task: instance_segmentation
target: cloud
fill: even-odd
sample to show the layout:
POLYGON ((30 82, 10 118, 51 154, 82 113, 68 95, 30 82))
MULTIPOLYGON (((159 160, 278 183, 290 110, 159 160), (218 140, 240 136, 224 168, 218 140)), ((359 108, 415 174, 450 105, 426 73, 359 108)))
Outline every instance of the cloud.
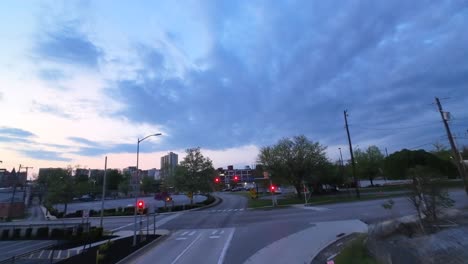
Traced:
POLYGON ((28 157, 35 159, 41 160, 60 161, 70 162, 73 159, 67 158, 62 156, 63 153, 51 151, 39 150, 20 150, 19 152, 28 157))
POLYGON ((32 104, 31 105, 32 111, 37 111, 39 112, 51 114, 57 116, 68 119, 73 118, 73 116, 67 112, 67 110, 55 105, 49 104, 43 104, 33 100, 32 104))
POLYGON ((69 21, 61 24, 56 28, 54 28, 43 33, 37 40, 34 51, 39 58, 55 62, 90 67, 97 67, 100 59, 103 55, 103 51, 91 41, 88 36, 79 30, 80 23, 77 21, 69 21))
POLYGON ((57 81, 66 79, 67 77, 63 71, 56 69, 41 69, 38 74, 41 79, 48 81, 57 81))
MULTIPOLYGON (((468 90, 462 88, 468 81, 468 62, 462 59, 468 56, 468 35, 462 33, 468 20, 463 14, 468 8, 468 4, 448 1, 437 2, 395 1, 381 3, 348 1, 343 3, 297 2, 274 4, 259 2, 248 2, 233 9, 211 8, 213 39, 218 40, 206 57, 195 63, 195 67, 189 67, 183 76, 159 76, 153 72, 166 72, 172 58, 166 56, 163 48, 155 46, 151 52, 141 53, 142 66, 135 79, 120 80, 108 91, 111 97, 127 105, 116 115, 126 117, 135 122, 157 123, 167 127, 170 135, 165 140, 166 145, 176 148, 191 146, 219 149, 252 144, 259 145, 269 144, 284 136, 303 134, 327 144, 340 144, 346 141, 344 129, 343 110, 348 109, 351 124, 368 123, 372 128, 379 124, 401 126, 414 124, 415 120, 421 122, 431 122, 439 118, 430 106, 434 95, 452 95, 467 100, 468 90), (434 44, 428 45, 426 39, 431 39, 434 44), (439 14, 435 19, 434 12, 439 14)), ((353 130, 355 142, 375 142, 396 146, 394 139, 410 145, 415 137, 429 140, 438 136, 441 128, 434 126, 429 129, 397 130, 392 132, 377 130, 353 130)))
POLYGON ((19 128, 7 127, 0 127, 0 135, 4 135, 8 136, 24 138, 32 137, 36 136, 33 133, 19 128))
POLYGON ((0 136, 0 142, 9 143, 15 143, 19 142, 24 143, 29 143, 32 142, 28 139, 24 138, 12 137, 4 136, 0 136))
POLYGON ((68 137, 68 139, 74 142, 86 145, 92 145, 90 146, 96 145, 96 142, 83 138, 79 137, 68 137))

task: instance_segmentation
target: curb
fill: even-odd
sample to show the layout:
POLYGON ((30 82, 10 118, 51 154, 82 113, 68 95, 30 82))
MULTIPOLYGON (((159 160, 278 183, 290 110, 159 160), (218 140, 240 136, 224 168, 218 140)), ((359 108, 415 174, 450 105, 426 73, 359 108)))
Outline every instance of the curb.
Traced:
POLYGON ((158 244, 168 237, 170 234, 170 233, 167 235, 162 235, 143 247, 134 252, 117 262, 116 264, 123 264, 130 263, 134 263, 137 258, 146 253, 149 249, 158 244))
MULTIPOLYGON (((157 213, 157 215, 168 215, 172 214, 181 213, 192 211, 202 210, 208 208, 215 206, 222 202, 222 199, 214 195, 213 196, 215 199, 216 200, 212 203, 201 207, 178 211, 171 212, 157 213)), ((132 218, 135 216, 133 215, 128 215, 124 216, 104 216, 104 219, 108 217, 115 218, 132 218)), ((57 220, 62 220, 66 219, 73 220, 80 220, 83 218, 81 217, 71 217, 69 218, 57 218, 57 220)), ((100 216, 92 216, 94 217, 89 217, 89 219, 100 219, 100 216)))
MULTIPOLYGON (((219 204, 223 201, 222 198, 218 197, 219 196, 212 195, 215 199, 215 201, 210 204, 197 208, 195 208, 188 210, 184 210, 187 211, 197 211, 202 210, 213 207, 219 204)), ((182 212, 184 212, 183 210, 182 212)))
POLYGON ((366 233, 353 232, 351 233, 349 233, 335 239, 327 243, 321 247, 315 255, 313 255, 310 261, 312 261, 324 250, 328 247, 336 242, 349 236, 355 234, 364 234, 366 233))

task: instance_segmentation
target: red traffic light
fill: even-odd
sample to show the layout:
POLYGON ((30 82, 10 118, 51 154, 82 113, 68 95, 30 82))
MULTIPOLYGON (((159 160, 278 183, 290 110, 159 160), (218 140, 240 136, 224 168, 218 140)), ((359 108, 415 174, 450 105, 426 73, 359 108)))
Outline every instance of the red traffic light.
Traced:
POLYGON ((144 201, 140 200, 137 202, 137 205, 138 209, 144 209, 144 201))
POLYGON ((274 185, 271 185, 270 188, 271 192, 275 192, 276 188, 274 185))
POLYGON ((234 177, 234 181, 238 181, 239 179, 239 178, 236 174, 234 177))
POLYGON ((220 178, 216 177, 215 179, 215 183, 220 183, 220 178))

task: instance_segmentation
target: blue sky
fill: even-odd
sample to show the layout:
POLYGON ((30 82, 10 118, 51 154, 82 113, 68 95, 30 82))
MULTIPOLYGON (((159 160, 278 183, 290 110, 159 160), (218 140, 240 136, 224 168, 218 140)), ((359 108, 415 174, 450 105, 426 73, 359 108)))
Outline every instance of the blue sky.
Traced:
POLYGON ((3 2, 0 8, 2 41, 0 45, 0 147, 1 159, 7 168, 28 162, 36 167, 75 165, 94 167, 102 166, 103 155, 111 156, 111 166, 122 167, 134 164, 137 137, 162 131, 163 136, 149 140, 142 145, 142 167, 159 167, 159 156, 168 151, 182 152, 185 148, 199 146, 212 158, 217 166, 253 164, 259 147, 274 143, 280 138, 302 134, 327 146, 330 159, 337 159, 338 148, 347 146, 342 110, 348 109, 353 144, 363 148, 374 144, 391 152, 404 148, 430 148, 434 142, 448 143, 433 98, 440 97, 444 106, 453 116, 451 124, 459 145, 468 144, 468 87, 468 2, 462 1, 227 1, 56 1, 3 2))

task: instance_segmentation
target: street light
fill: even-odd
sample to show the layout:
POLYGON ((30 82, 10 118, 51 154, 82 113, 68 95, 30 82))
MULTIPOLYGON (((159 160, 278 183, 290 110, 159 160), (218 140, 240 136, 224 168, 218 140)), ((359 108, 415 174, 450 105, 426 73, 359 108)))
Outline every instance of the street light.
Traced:
MULTIPOLYGON (((155 133, 157 134, 152 134, 145 137, 141 139, 138 139, 137 144, 137 156, 136 173, 136 177, 138 181, 139 175, 139 144, 146 139, 153 136, 159 136, 163 134, 161 133, 155 133)), ((136 242, 137 216, 137 210, 138 198, 138 194, 139 190, 138 190, 135 196, 135 200, 134 207, 135 208, 134 213, 134 229, 133 242, 133 246, 136 246, 136 242)))

